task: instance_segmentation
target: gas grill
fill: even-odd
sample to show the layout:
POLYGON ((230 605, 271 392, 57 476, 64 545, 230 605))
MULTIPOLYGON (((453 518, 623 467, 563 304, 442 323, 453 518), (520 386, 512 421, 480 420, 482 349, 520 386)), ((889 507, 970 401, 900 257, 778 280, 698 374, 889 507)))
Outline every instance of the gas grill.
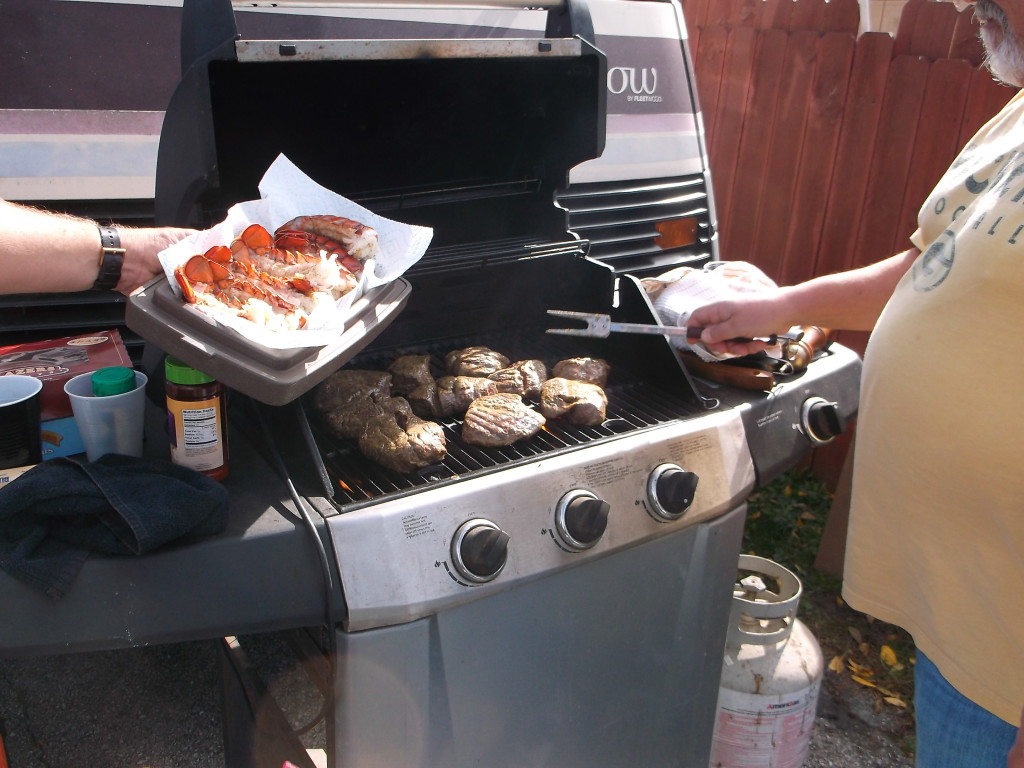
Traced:
MULTIPOLYGON (((159 151, 156 210, 160 223, 207 227, 235 203, 255 198, 262 171, 281 153, 322 185, 392 219, 434 228, 432 246, 403 277, 410 288, 403 307, 368 343, 343 346, 315 364, 325 373, 342 367, 383 370, 400 354, 430 354, 437 369, 448 351, 483 344, 515 360, 599 357, 610 363, 607 419, 595 428, 549 422, 539 434, 502 449, 464 444, 459 418, 442 422, 449 452, 444 461, 410 474, 386 470, 328 431, 310 402, 317 378, 283 404, 274 367, 252 363, 232 399, 232 525, 221 538, 149 556, 144 564, 89 561, 76 598, 104 608, 91 614, 80 604, 53 609, 76 622, 75 647, 101 647, 309 627, 324 703, 325 743, 331 766, 707 766, 719 677, 747 496, 830 435, 809 437, 805 404, 816 397, 844 420, 856 414, 859 359, 837 344, 769 394, 740 391, 692 376, 662 336, 552 337, 547 308, 607 313, 619 322, 658 323, 637 271, 595 257, 566 214, 568 171, 603 152, 608 64, 595 43, 586 1, 571 0, 548 7, 545 34, 529 39, 390 40, 243 39, 229 2, 184 1, 182 80, 167 112, 159 151)), ((228 765, 311 764, 287 729, 256 727, 248 716, 256 689, 233 639, 223 646, 228 765)), ((217 332, 199 342, 172 320, 159 334, 162 349, 200 368, 218 354, 217 332)), ((5 604, 38 613, 34 598, 0 587, 5 604)), ((14 652, 41 642, 29 628, 5 643, 14 652)), ((145 302, 134 306, 136 329, 146 336, 145 302)), ((67 643, 65 630, 47 642, 67 643)))

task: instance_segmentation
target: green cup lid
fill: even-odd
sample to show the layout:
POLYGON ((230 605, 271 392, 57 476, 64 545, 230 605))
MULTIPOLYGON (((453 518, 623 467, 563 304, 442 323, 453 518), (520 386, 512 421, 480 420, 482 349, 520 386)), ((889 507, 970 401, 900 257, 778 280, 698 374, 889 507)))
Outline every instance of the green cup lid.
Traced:
POLYGON ((185 385, 194 385, 210 383, 214 381, 214 378, 189 366, 172 356, 167 356, 165 360, 165 376, 166 380, 176 384, 185 385))
POLYGON ((101 397, 121 394, 132 391, 135 387, 136 378, 133 370, 126 367, 115 366, 98 369, 91 375, 91 383, 94 396, 101 397))

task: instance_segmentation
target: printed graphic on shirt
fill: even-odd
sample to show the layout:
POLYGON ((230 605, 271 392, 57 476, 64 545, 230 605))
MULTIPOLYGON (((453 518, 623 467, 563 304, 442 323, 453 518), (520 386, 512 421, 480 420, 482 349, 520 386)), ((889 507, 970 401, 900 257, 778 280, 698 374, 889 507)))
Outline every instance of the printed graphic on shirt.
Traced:
MULTIPOLYGON (((1016 151, 996 157, 987 167, 979 167, 962 178, 949 195, 942 195, 930 201, 932 214, 939 220, 945 215, 954 227, 947 229, 933 241, 917 260, 912 269, 913 284, 915 291, 924 292, 933 290, 943 283, 954 267, 957 238, 982 236, 992 238, 994 243, 1016 245, 1024 230, 1024 152, 1016 151)), ((969 149, 953 164, 954 169, 970 162, 974 153, 969 149)), ((950 189, 948 183, 939 187, 950 189)))
POLYGON ((916 291, 925 292, 932 290, 941 284, 946 278, 952 269, 955 253, 955 232, 946 229, 913 264, 913 284, 916 291))

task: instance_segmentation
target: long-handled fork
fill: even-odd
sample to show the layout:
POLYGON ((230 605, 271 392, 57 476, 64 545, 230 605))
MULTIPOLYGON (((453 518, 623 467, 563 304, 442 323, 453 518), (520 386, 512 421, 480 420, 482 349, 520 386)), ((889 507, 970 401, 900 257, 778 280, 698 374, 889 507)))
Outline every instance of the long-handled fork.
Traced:
MULTIPOLYGON (((704 328, 693 327, 666 326, 646 324, 611 322, 610 315, 548 309, 547 314, 579 321, 587 323, 585 328, 555 328, 547 329, 547 333, 554 334, 607 338, 612 332, 682 336, 697 340, 704 328)), ((776 344, 779 338, 776 333, 766 337, 758 337, 752 340, 761 341, 770 346, 776 344)), ((738 339, 735 341, 751 341, 751 339, 738 339)))

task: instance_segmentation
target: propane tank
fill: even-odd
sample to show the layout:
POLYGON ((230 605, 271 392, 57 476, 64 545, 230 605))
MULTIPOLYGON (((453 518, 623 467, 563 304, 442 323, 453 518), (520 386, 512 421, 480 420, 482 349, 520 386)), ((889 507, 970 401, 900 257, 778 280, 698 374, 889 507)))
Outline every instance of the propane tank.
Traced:
POLYGON ((734 592, 726 651, 720 685, 710 768, 799 768, 807 759, 824 665, 821 650, 814 636, 796 616, 803 585, 793 573, 773 561, 749 555, 740 555, 739 570, 749 574, 739 581, 734 592), (779 583, 778 592, 769 591, 762 576, 769 577, 779 583))

